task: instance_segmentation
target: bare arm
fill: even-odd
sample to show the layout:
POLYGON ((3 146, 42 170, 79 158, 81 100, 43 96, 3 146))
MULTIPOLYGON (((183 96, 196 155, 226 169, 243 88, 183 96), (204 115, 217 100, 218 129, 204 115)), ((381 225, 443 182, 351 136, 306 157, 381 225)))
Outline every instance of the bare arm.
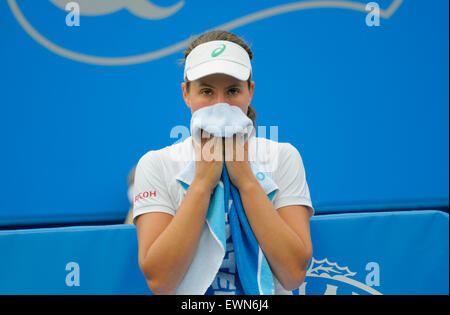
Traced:
POLYGON ((150 290, 156 294, 171 294, 179 284, 188 268, 196 251, 207 212, 210 198, 210 189, 199 183, 194 181, 189 188, 183 201, 175 216, 164 213, 150 213, 139 216, 136 222, 139 244, 139 263, 142 271, 146 277, 150 290))
POLYGON ((290 290, 298 288, 305 278, 307 267, 312 255, 312 249, 309 226, 309 217, 308 210, 303 206, 289 206, 281 208, 276 211, 259 183, 255 180, 254 184, 250 184, 241 188, 240 193, 244 209, 255 236, 268 261, 272 271, 285 289, 290 290))
POLYGON ((199 147, 195 145, 195 155, 203 157, 196 162, 196 170, 195 177, 188 190, 175 216, 164 213, 149 213, 138 216, 136 222, 139 246, 139 265, 147 280, 150 290, 156 294, 171 294, 177 288, 188 268, 196 252, 208 210, 212 190, 216 187, 221 175, 223 164, 222 160, 218 161, 209 158, 205 159, 205 155, 210 148, 219 149, 218 156, 222 157, 222 144, 215 146, 205 146, 210 141, 218 141, 214 138, 210 140, 202 139, 202 148, 206 147, 205 152, 201 152, 199 147))

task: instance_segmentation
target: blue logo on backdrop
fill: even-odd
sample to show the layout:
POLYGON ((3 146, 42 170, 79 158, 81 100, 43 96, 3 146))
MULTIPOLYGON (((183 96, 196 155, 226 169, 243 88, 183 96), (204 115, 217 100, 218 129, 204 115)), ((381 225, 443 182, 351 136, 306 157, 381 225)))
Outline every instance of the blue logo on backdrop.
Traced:
POLYGON ((370 271, 366 277, 365 283, 358 281, 353 278, 356 274, 356 272, 352 272, 348 267, 341 267, 336 263, 329 262, 327 258, 320 260, 312 258, 309 269, 308 268, 305 280, 299 289, 299 294, 302 295, 355 295, 382 295, 379 291, 375 290, 372 286, 379 286, 379 280, 374 280, 372 278, 379 279, 379 267, 377 263, 370 262, 365 269, 370 271))
MULTIPOLYGON (((156 5, 148 0, 53 0, 39 2, 31 1, 7 0, 12 12, 19 23, 29 35, 47 49, 59 55, 76 61, 94 64, 114 66, 136 64, 161 58, 181 50, 187 46, 189 38, 174 44, 178 39, 170 34, 166 34, 169 28, 176 28, 172 25, 186 26, 186 16, 180 21, 172 20, 183 13, 183 9, 187 7, 184 0, 176 2, 170 1, 173 5, 165 7, 156 5), (67 14, 66 5, 71 2, 79 4, 79 14, 85 18, 83 26, 86 25, 85 31, 80 31, 76 34, 62 22, 61 16, 67 14), (45 19, 33 15, 30 3, 41 12, 45 12, 45 19), (147 34, 163 37, 146 40, 147 34), (164 47, 148 47, 144 45, 157 43, 164 47), (43 20, 52 26, 42 27, 43 20), (130 13, 124 21, 124 12, 130 13), (163 43, 168 38, 173 43, 163 43), (61 28, 53 27, 60 22, 61 28), (44 30, 50 34, 44 36, 44 30), (125 22, 126 28, 122 27, 125 22)), ((372 14, 366 3, 347 1, 299 1, 294 3, 282 4, 275 7, 263 9, 236 19, 221 25, 206 26, 202 32, 212 29, 218 29, 231 30, 263 19, 290 12, 310 9, 329 8, 336 8, 359 11, 365 14, 372 14)), ((379 14, 382 18, 389 19, 404 0, 391 0, 387 9, 380 9, 379 14)))

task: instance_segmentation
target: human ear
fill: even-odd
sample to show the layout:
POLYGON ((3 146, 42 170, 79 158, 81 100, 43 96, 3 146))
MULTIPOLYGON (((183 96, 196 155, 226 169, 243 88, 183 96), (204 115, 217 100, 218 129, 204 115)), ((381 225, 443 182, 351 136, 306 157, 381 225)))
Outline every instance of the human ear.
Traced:
POLYGON ((187 107, 191 108, 190 102, 189 93, 187 90, 187 86, 185 82, 184 81, 181 85, 182 89, 183 98, 187 107))
POLYGON ((251 82, 249 89, 249 98, 247 106, 247 110, 248 112, 248 107, 250 106, 252 98, 253 98, 253 95, 255 83, 256 82, 252 81, 251 82))
POLYGON ((253 95, 254 91, 255 83, 256 82, 252 81, 250 86, 249 93, 249 103, 250 105, 253 95))

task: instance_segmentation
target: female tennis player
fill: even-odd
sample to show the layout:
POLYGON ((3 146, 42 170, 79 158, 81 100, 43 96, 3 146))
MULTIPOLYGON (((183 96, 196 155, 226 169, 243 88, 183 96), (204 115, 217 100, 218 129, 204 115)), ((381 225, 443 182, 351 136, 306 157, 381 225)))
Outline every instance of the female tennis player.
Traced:
MULTIPOLYGON (((244 158, 216 159, 206 158, 203 148, 212 142, 217 143, 217 137, 203 138, 198 146, 190 136, 185 141, 157 150, 148 151, 139 161, 135 173, 133 219, 137 229, 139 248, 139 265, 153 294, 245 294, 237 266, 232 235, 227 221, 225 257, 216 255, 207 218, 211 197, 220 180, 224 164, 228 172, 230 181, 238 190, 249 225, 270 267, 273 278, 274 294, 291 294, 304 280, 307 268, 312 255, 309 221, 314 212, 300 154, 292 145, 258 137, 253 132, 244 145, 244 158), (267 196, 274 188, 269 190, 258 180, 267 177, 275 183, 275 196, 271 199, 267 196), (276 150, 249 150, 250 147, 262 147, 266 145, 275 146, 276 150), (256 178, 249 161, 255 161, 260 179, 256 178)), ((212 31, 203 34, 192 41, 185 52, 185 78, 181 86, 184 100, 192 114, 200 109, 222 103, 237 107, 255 123, 256 113, 251 105, 255 84, 252 80, 251 61, 254 55, 244 40, 227 31, 212 31)), ((215 145, 216 150, 229 150, 225 145, 215 145)))

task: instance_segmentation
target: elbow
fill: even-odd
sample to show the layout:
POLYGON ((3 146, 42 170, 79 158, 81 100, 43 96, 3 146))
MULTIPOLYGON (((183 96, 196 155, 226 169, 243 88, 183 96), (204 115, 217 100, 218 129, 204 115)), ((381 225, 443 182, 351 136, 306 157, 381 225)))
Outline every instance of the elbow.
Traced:
POLYGON ((154 295, 172 295, 175 290, 176 289, 169 285, 169 282, 159 277, 154 276, 147 273, 143 272, 149 289, 154 295))
POLYGON ((299 288, 304 281, 305 280, 307 271, 306 268, 298 271, 294 279, 295 281, 295 285, 293 289, 292 290, 299 288))
POLYGON ((299 264, 295 264, 295 268, 294 266, 289 273, 289 275, 285 281, 281 282, 280 282, 284 289, 287 290, 291 291, 296 289, 300 287, 304 281, 306 277, 308 266, 312 256, 312 248, 310 248, 305 255, 305 258, 303 259, 303 263, 299 264))
POLYGON ((163 283, 157 280, 153 279, 148 279, 147 277, 147 284, 151 292, 156 295, 169 295, 173 294, 174 290, 175 289, 170 288, 166 285, 163 285, 163 283))
POLYGON ((299 271, 293 272, 289 278, 281 282, 280 282, 284 289, 290 291, 292 291, 300 287, 303 282, 304 282, 306 275, 306 269, 300 269, 299 271))
POLYGON ((164 279, 160 278, 162 277, 157 277, 146 264, 139 262, 140 267, 141 271, 145 277, 148 287, 153 294, 158 295, 171 295, 176 290, 167 284, 170 283, 164 279))

